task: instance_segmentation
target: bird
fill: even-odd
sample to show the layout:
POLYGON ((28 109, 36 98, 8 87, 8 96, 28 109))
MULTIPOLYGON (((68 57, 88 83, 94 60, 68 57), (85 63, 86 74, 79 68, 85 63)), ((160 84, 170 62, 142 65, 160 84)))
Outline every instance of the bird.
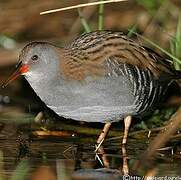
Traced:
POLYGON ((12 81, 16 79, 19 75, 23 75, 35 92, 46 105, 57 114, 62 117, 79 121, 94 122, 99 122, 104 123, 104 127, 97 140, 97 144, 100 146, 104 140, 109 130, 112 123, 124 120, 124 131, 122 144, 126 144, 129 130, 131 123, 133 117, 143 116, 152 110, 159 103, 166 92, 170 84, 175 80, 181 78, 181 72, 176 70, 159 54, 137 42, 129 38, 120 31, 103 30, 86 33, 78 37, 70 43, 61 48, 48 42, 37 41, 31 42, 24 47, 20 53, 17 69, 3 85, 5 87, 12 81))

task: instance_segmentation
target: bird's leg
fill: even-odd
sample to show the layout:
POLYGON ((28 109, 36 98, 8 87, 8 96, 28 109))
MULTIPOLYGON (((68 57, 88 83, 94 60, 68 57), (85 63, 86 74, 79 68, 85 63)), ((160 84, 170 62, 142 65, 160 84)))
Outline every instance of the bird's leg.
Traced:
POLYGON ((109 129, 111 125, 112 124, 107 122, 104 126, 104 127, 100 135, 99 134, 99 138, 97 140, 96 151, 95 149, 96 154, 96 158, 98 158, 98 159, 104 167, 108 168, 109 166, 109 162, 107 157, 102 146, 101 146, 104 141, 105 138, 108 133, 109 129), (101 158, 100 160, 99 154, 101 154, 101 158), (102 162, 101 160, 102 158, 102 162))
POLYGON ((97 140, 97 144, 95 152, 97 152, 100 147, 102 144, 105 138, 108 133, 109 129, 111 125, 110 121, 109 123, 108 121, 104 126, 104 127, 100 135, 99 134, 99 138, 97 140))
POLYGON ((131 126, 132 116, 128 116, 124 118, 124 133, 123 137, 122 144, 126 144, 129 130, 130 124, 131 126))

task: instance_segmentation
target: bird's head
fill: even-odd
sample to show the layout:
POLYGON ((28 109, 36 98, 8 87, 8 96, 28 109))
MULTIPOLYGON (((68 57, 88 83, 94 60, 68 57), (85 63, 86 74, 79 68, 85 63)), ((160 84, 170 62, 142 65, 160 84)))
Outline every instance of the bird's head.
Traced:
POLYGON ((20 54, 19 58, 19 62, 17 66, 16 70, 3 85, 4 87, 8 85, 11 81, 15 80, 19 75, 24 75, 27 80, 30 81, 35 82, 44 81, 44 83, 51 80, 57 76, 58 75, 59 67, 59 58, 60 60, 59 54, 56 47, 46 42, 31 42, 23 48, 20 54))

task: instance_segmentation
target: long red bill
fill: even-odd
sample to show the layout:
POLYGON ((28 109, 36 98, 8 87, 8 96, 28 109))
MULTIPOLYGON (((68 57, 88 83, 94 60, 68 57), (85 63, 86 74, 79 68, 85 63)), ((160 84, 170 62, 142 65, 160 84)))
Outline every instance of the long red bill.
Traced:
POLYGON ((16 79, 21 75, 27 72, 28 72, 29 66, 26 64, 18 66, 17 70, 3 83, 2 88, 4 88, 9 84, 16 79))

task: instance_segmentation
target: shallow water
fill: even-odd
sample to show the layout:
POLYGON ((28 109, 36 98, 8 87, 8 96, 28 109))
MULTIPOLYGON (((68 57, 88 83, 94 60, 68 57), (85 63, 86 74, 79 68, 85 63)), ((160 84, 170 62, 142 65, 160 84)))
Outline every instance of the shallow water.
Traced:
MULTIPOLYGON (((71 176, 72 173, 80 169, 92 169, 104 168, 103 161, 95 160, 95 146, 96 136, 88 133, 86 134, 81 134, 77 133, 76 135, 70 131, 62 131, 64 136, 37 136, 33 135, 37 130, 33 124, 15 123, 12 116, 5 120, 4 116, 0 119, 1 125, 0 144, 0 148, 3 157, 1 171, 1 175, 3 174, 10 177, 16 168, 18 164, 24 160, 28 163, 28 174, 29 176, 39 168, 43 166, 50 167, 53 174, 57 174, 57 168, 60 168, 60 171, 65 171, 66 176, 71 176)), ((180 168, 181 170, 181 149, 179 141, 168 144, 172 147, 168 150, 158 151, 153 167, 156 169, 156 176, 176 176, 181 175, 180 168)), ((111 140, 109 135, 104 144, 104 152, 110 168, 119 170, 122 175, 123 156, 120 143, 122 139, 118 138, 111 140)), ((139 138, 130 137, 126 149, 126 154, 128 161, 128 167, 131 168, 135 161, 140 159, 141 156, 147 148, 151 140, 146 138, 138 139, 139 138)), ((85 171, 85 174, 81 172, 81 176, 87 176, 87 173, 92 173, 89 171, 85 171)), ((33 116, 28 117, 30 115, 26 113, 27 117, 30 120, 33 116)), ((57 125, 61 127, 61 122, 57 125)), ((92 127, 86 127, 91 130, 92 127)), ((104 156, 100 155, 100 159, 104 156)), ((75 127, 76 130, 77 125, 75 127)), ((119 134, 119 130, 117 130, 119 134)))

